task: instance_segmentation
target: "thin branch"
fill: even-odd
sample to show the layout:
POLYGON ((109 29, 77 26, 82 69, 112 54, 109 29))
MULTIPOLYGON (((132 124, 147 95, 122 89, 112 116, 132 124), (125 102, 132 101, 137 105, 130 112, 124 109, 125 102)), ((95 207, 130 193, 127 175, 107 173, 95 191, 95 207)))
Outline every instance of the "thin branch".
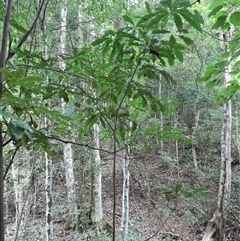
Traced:
POLYGON ((210 36, 219 41, 223 41, 215 35, 212 34, 203 29, 202 30, 203 32, 210 36))
MULTIPOLYGON (((111 151, 99 148, 96 148, 89 145, 92 142, 89 142, 85 144, 79 143, 72 141, 64 140, 58 137, 54 136, 46 136, 46 138, 56 140, 65 144, 70 144, 78 146, 86 147, 93 150, 97 150, 102 151, 106 153, 114 155, 113 154, 113 152, 111 152, 111 151)), ((119 152, 121 151, 126 148, 124 147, 116 151, 119 152)), ((119 157, 121 157, 120 154, 119 157)))
MULTIPOLYGON (((45 0, 43 0, 39 9, 37 13, 37 15, 32 25, 29 30, 25 33, 18 44, 16 48, 18 48, 19 49, 28 38, 31 33, 34 29, 36 25, 42 10, 45 3, 45 0)), ((7 61, 12 58, 15 54, 15 52, 9 50, 8 57, 7 56, 7 61)), ((50 0, 48 0, 46 4, 47 5, 49 1, 50 0)))
POLYGON ((12 138, 10 138, 10 139, 3 143, 2 147, 3 145, 3 147, 10 143, 12 140, 12 138))
POLYGON ((13 155, 12 156, 12 157, 9 163, 3 176, 3 180, 5 180, 6 176, 7 175, 9 170, 12 165, 17 152, 18 151, 20 147, 16 147, 16 148, 13 155))

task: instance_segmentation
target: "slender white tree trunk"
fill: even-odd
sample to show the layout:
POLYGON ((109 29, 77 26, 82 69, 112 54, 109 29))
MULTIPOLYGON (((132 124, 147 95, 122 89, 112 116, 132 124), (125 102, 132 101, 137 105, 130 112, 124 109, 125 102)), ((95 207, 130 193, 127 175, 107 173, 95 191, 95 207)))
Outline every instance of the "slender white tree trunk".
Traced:
MULTIPOLYGON (((45 185, 46 199, 46 241, 52 241, 53 237, 53 231, 52 212, 52 160, 45 151, 45 155, 46 175, 45 185)), ((46 45, 43 45, 42 50, 42 58, 45 60, 49 59, 48 58, 48 50, 46 45)), ((49 122, 47 118, 45 116, 44 121, 44 123, 47 136, 49 133, 49 122)), ((48 83, 48 77, 46 77, 46 83, 48 83)), ((47 105, 49 104, 48 102, 47 105)))
POLYGON ((46 241, 52 241, 53 235, 53 230, 52 213, 52 159, 50 158, 49 157, 47 153, 45 153, 46 171, 46 210, 46 241))
MULTIPOLYGON (((213 239, 212 237, 214 233, 216 233, 216 237, 218 241, 225 241, 225 230, 226 222, 228 214, 228 208, 230 200, 231 192, 231 164, 232 160, 231 155, 231 143, 232 121, 232 115, 231 100, 227 100, 223 106, 223 122, 222 126, 221 147, 221 166, 219 186, 218 196, 217 209, 212 219, 208 224, 207 228, 202 241, 212 241, 213 239)), ((233 29, 229 28, 228 32, 225 35, 221 34, 222 39, 223 43, 223 52, 228 52, 228 44, 232 38, 232 33, 233 29)), ((230 59, 229 57, 229 65, 224 68, 224 73, 223 84, 225 88, 229 85, 231 68, 230 59)))
MULTIPOLYGON (((192 132, 192 138, 194 142, 195 138, 196 130, 198 126, 199 118, 200 115, 199 112, 198 108, 195 112, 195 125, 192 127, 194 128, 192 132)), ((199 168, 198 167, 197 156, 195 145, 196 147, 195 142, 192 146, 192 151, 193 161, 195 169, 199 168)))
MULTIPOLYGON (((71 144, 64 144, 63 149, 63 156, 65 167, 66 184, 67 190, 68 203, 69 209, 70 219, 75 222, 76 212, 76 196, 74 174, 74 169, 73 160, 74 158, 72 146, 71 144)), ((60 52, 61 54, 65 54, 66 44, 66 39, 67 11, 67 0, 62 0, 61 13, 61 20, 60 41, 60 52)), ((65 63, 62 59, 59 64, 61 69, 64 71, 65 69, 65 63)), ((65 107, 66 103, 62 98, 61 102, 61 106, 64 113, 65 107)))
MULTIPOLYGON (((230 201, 231 189, 231 160, 232 162, 231 153, 231 147, 232 113, 231 100, 227 100, 223 106, 223 123, 222 127, 221 148, 221 168, 218 197, 217 210, 216 220, 217 224, 217 235, 219 241, 223 241, 225 238, 225 228, 226 220, 228 212, 228 205, 230 201)), ((223 52, 228 52, 228 43, 232 37, 232 32, 230 29, 222 38, 224 44, 223 48, 223 52)), ((224 87, 228 87, 230 79, 231 66, 229 63, 229 66, 225 67, 224 72, 224 87)))
POLYGON ((126 241, 127 239, 128 232, 129 214, 129 186, 130 180, 129 163, 130 147, 128 146, 125 150, 123 161, 123 185, 122 204, 122 221, 121 225, 122 241, 126 241))
MULTIPOLYGON (((98 225, 96 226, 101 225, 102 217, 103 219, 102 202, 102 172, 101 168, 100 147, 100 128, 99 124, 95 123, 93 126, 93 131, 94 147, 96 148, 94 152, 94 159, 92 165, 92 183, 92 189, 93 187, 92 194, 92 200, 91 215, 92 221, 96 223, 98 225)), ((90 30, 89 41, 89 42, 93 41, 95 39, 96 35, 94 22, 94 19, 90 17, 89 32, 90 30)), ((99 231, 98 227, 97 229, 97 233, 99 231)))
MULTIPOLYGON (((103 217, 102 206, 102 190, 101 192, 102 186, 101 181, 102 177, 101 166, 101 161, 100 154, 99 150, 95 150, 95 155, 94 162, 93 167, 94 165, 94 171, 93 176, 94 174, 93 190, 94 198, 93 196, 94 201, 92 213, 92 221, 96 223, 102 222, 101 221, 103 217)), ((99 142, 100 144, 100 140, 99 136, 100 132, 100 128, 98 124, 94 124, 93 128, 94 138, 95 148, 99 149, 100 147, 99 142)))

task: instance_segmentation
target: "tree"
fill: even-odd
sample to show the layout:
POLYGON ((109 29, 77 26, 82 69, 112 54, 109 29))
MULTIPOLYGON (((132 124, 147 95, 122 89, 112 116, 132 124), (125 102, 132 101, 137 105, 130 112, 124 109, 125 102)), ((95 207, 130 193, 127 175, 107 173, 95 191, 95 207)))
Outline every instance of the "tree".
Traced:
MULTIPOLYGON (((8 0, 7 2, 7 6, 5 11, 5 15, 4 19, 2 37, 1 47, 0 58, 0 100, 1 100, 3 92, 3 75, 1 71, 5 66, 6 56, 7 50, 7 46, 9 30, 10 20, 12 8, 12 0, 8 0)), ((4 174, 3 165, 3 141, 2 137, 3 133, 2 119, 1 117, 0 128, 0 241, 4 241, 4 206, 3 199, 4 185, 3 172, 4 174)))
MULTIPOLYGON (((214 29, 220 28, 220 39, 221 49, 223 53, 220 57, 221 60, 216 64, 209 67, 204 77, 199 80, 210 80, 210 76, 215 70, 214 77, 223 75, 223 88, 217 93, 217 99, 224 103, 223 106, 223 118, 221 142, 221 172, 220 176, 217 209, 208 225, 202 241, 212 240, 212 236, 216 233, 216 238, 221 241, 225 239, 225 229, 228 213, 231 194, 231 183, 232 179, 231 174, 231 164, 232 160, 231 153, 232 144, 231 139, 232 131, 232 110, 230 97, 236 93, 236 87, 234 79, 235 75, 234 71, 232 71, 236 56, 233 51, 235 51, 237 47, 234 36, 234 27, 240 25, 239 20, 240 13, 238 12, 236 7, 233 7, 233 12, 219 11, 227 7, 221 2, 214 1, 209 7, 211 11, 208 16, 212 16, 218 13, 215 17, 216 21, 212 27, 214 29)), ((216 85, 216 80, 212 80, 212 86, 216 85)))
MULTIPOLYGON (((70 223, 77 225, 76 200, 75 182, 74 175, 73 155, 74 157, 72 145, 70 143, 66 143, 63 147, 63 157, 65 165, 66 185, 67 189, 69 212, 70 219, 70 223)), ((61 16, 60 37, 60 54, 63 55, 65 54, 66 44, 67 18, 67 0, 63 0, 61 6, 61 16)), ((61 105, 63 113, 65 112, 66 106, 65 100, 62 97, 61 101, 61 105)), ((60 69, 65 72, 66 65, 63 59, 60 62, 60 69)))

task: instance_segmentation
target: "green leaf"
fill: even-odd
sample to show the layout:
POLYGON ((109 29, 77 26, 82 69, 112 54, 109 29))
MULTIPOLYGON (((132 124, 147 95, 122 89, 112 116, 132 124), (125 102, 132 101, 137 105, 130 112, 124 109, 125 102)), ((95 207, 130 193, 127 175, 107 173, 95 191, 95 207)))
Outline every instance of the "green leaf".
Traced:
POLYGON ((236 12, 232 14, 231 15, 229 19, 230 22, 235 26, 240 26, 240 12, 238 12, 240 11, 236 12))
POLYGON ((14 78, 16 80, 20 78, 24 77, 26 70, 22 68, 18 68, 17 70, 13 72, 13 74, 12 78, 14 78))
POLYGON ((7 125, 10 132, 13 140, 16 141, 20 140, 24 134, 24 128, 19 125, 17 121, 11 120, 7 125))
POLYGON ((166 1, 162 1, 161 4, 168 7, 170 9, 172 9, 172 4, 173 6, 172 1, 173 0, 164 0, 166 1))
POLYGON ((174 2, 172 6, 173 9, 182 8, 182 7, 186 8, 191 6, 190 1, 188 0, 178 0, 174 1, 174 2))
POLYGON ((171 66, 175 65, 174 64, 174 58, 168 58, 168 64, 171 66))
POLYGON ((85 124, 86 129, 89 130, 90 130, 97 121, 98 117, 97 119, 97 115, 93 115, 89 118, 88 118, 85 124))
POLYGON ((164 15, 165 17, 167 13, 163 13, 163 14, 158 15, 154 18, 152 19, 148 25, 148 28, 150 28, 155 25, 158 25, 160 21, 164 19, 164 15))
POLYGON ((216 80, 212 81, 206 84, 206 87, 209 89, 214 88, 212 87, 216 86, 216 81, 214 81, 216 80))
POLYGON ((211 76, 212 75, 207 75, 209 76, 205 76, 200 78, 195 81, 198 83, 199 83, 207 81, 211 76))
POLYGON ((217 29, 222 26, 223 26, 226 21, 227 17, 228 16, 220 16, 212 27, 212 29, 217 29))
POLYGON ((209 7, 210 10, 212 10, 219 6, 219 5, 223 5, 224 4, 223 0, 216 0, 218 1, 213 1, 213 2, 209 7))
POLYGON ((202 14, 200 14, 200 12, 196 10, 194 10, 194 17, 193 15, 194 20, 198 22, 199 23, 204 24, 204 20, 202 14))
POLYGON ((6 69, 0 69, 0 73, 1 71, 6 81, 10 81, 13 80, 13 73, 10 71, 6 69))
POLYGON ((176 84, 176 81, 174 79, 167 71, 161 70, 160 72, 164 77, 166 80, 174 84, 176 84))
POLYGON ((230 23, 229 22, 225 22, 223 26, 220 28, 224 31, 228 31, 230 27, 230 23))
POLYGON ((99 38, 92 42, 92 46, 96 46, 101 44, 107 40, 109 38, 106 36, 102 36, 104 37, 99 38))
POLYGON ((188 45, 189 45, 193 44, 194 41, 188 37, 182 35, 178 36, 188 45))
POLYGON ((216 15, 216 13, 217 13, 223 8, 223 4, 220 5, 215 7, 208 15, 208 17, 210 17, 214 15, 216 15))
POLYGON ((164 30, 158 29, 157 30, 153 30, 152 33, 153 34, 166 34, 171 32, 167 30, 162 29, 164 30))
POLYGON ((123 19, 127 22, 133 25, 134 27, 134 22, 131 17, 127 15, 123 15, 123 19))
POLYGON ((102 127, 106 129, 106 123, 102 116, 100 116, 99 120, 100 120, 102 127))
POLYGON ((183 195, 186 197, 184 198, 189 198, 193 197, 193 193, 188 191, 184 192, 183 191, 183 195))
POLYGON ((183 55, 180 49, 176 48, 174 48, 174 52, 177 58, 180 62, 183 62, 183 55))
POLYGON ((26 33, 28 31, 26 29, 19 24, 18 23, 13 17, 10 21, 10 24, 14 27, 20 32, 22 33, 26 33))
POLYGON ((167 191, 169 192, 165 192, 165 197, 167 201, 170 201, 172 195, 171 191, 167 191))
POLYGON ((62 89, 59 93, 59 98, 63 98, 65 102, 69 102, 69 98, 67 93, 63 90, 62 89))
POLYGON ((148 2, 145 2, 146 10, 147 10, 150 15, 152 12, 150 5, 148 2))
POLYGON ((152 111, 156 113, 158 111, 158 107, 156 103, 152 102, 150 105, 152 110, 154 110, 152 111))
POLYGON ((102 53, 104 56, 107 52, 108 54, 109 49, 109 45, 112 43, 112 39, 107 39, 105 42, 105 43, 102 49, 102 53))
POLYGON ((202 29, 199 20, 198 22, 198 17, 200 16, 195 17, 197 16, 195 16, 190 12, 186 9, 180 9, 178 13, 194 28, 200 32, 202 33, 202 29))
POLYGON ((174 189, 176 195, 177 194, 178 194, 182 187, 182 184, 181 183, 177 183, 174 189))
POLYGON ((197 214, 194 207, 193 207, 188 210, 195 216, 197 215, 197 214))
POLYGON ((126 131, 125 130, 124 126, 121 124, 119 128, 119 133, 121 138, 124 140, 126 131))
POLYGON ((154 208, 152 209, 156 209, 156 204, 151 198, 150 201, 150 205, 154 208))
POLYGON ((182 19, 180 15, 176 13, 174 13, 174 21, 178 29, 183 29, 183 23, 182 19))

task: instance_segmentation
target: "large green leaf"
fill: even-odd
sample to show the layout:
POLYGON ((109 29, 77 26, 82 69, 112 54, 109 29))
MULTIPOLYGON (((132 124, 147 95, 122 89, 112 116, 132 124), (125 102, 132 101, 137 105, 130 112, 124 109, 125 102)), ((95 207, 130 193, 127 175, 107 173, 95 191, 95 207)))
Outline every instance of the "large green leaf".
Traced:
POLYGON ((235 26, 240 26, 240 12, 238 12, 240 11, 236 12, 230 15, 229 21, 235 26))
POLYGON ((173 9, 182 8, 186 8, 191 6, 190 1, 188 0, 175 0, 173 3, 172 7, 173 9))
POLYGON ((213 10, 217 7, 224 4, 224 1, 222 0, 216 0, 218 1, 213 1, 209 7, 210 10, 213 10))
POLYGON ((175 47, 174 50, 175 55, 180 62, 183 62, 183 55, 180 49, 175 47))
POLYGON ((134 23, 133 19, 129 16, 127 15, 123 15, 123 18, 124 20, 132 25, 134 25, 134 23))
POLYGON ((220 5, 215 7, 208 15, 208 17, 210 17, 216 15, 216 13, 217 13, 223 8, 223 4, 220 5))
POLYGON ((10 22, 11 26, 15 27, 16 29, 22 33, 26 33, 27 31, 24 27, 15 20, 15 18, 12 18, 10 22))
POLYGON ((196 16, 191 13, 191 12, 186 9, 182 9, 177 12, 191 25, 191 26, 197 30, 202 33, 202 29, 199 21, 199 16, 196 16))
POLYGON ((182 19, 180 15, 176 13, 174 13, 174 21, 176 25, 179 30, 183 29, 183 23, 182 19))
POLYGON ((92 42, 92 46, 96 46, 101 44, 106 41, 109 37, 104 35, 103 37, 99 38, 92 42))
POLYGON ((21 139, 24 134, 24 128, 22 128, 19 124, 18 126, 18 122, 14 121, 10 121, 7 125, 9 130, 11 134, 12 139, 15 141, 17 141, 21 139))
POLYGON ((149 14, 153 13, 152 12, 150 5, 148 2, 145 2, 145 6, 149 14))
POLYGON ((228 16, 220 16, 212 27, 212 29, 218 29, 218 28, 223 26, 226 21, 227 17, 228 16))

